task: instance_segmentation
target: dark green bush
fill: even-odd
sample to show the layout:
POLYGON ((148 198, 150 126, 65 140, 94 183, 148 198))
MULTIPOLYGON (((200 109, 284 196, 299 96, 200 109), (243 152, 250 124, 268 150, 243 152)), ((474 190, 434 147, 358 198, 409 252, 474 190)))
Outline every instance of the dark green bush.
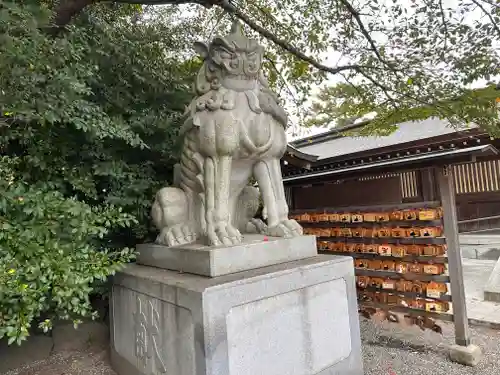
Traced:
POLYGON ((153 238, 149 218, 150 205, 156 190, 170 182, 176 156, 176 136, 184 109, 191 97, 189 81, 198 63, 184 54, 184 48, 190 44, 189 27, 177 20, 177 9, 169 8, 145 22, 131 22, 131 16, 140 15, 141 7, 124 5, 119 12, 104 5, 96 7, 81 15, 67 31, 55 37, 46 32, 51 16, 50 6, 37 1, 2 1, 0 8, 0 171, 0 338, 6 336, 10 342, 22 342, 37 325, 47 331, 55 319, 69 319, 77 323, 83 318, 96 317, 89 299, 108 277, 134 257, 133 245, 153 238))

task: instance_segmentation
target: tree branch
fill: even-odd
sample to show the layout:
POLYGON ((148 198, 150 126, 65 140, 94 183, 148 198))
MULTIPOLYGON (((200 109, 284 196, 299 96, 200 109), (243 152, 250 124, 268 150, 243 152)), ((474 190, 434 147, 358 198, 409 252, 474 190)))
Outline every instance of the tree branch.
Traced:
POLYGON ((320 63, 313 58, 305 54, 285 41, 279 38, 272 33, 257 24, 235 6, 227 0, 222 0, 217 5, 229 13, 241 20, 253 30, 274 43, 286 51, 292 54, 301 60, 305 61, 319 70, 333 74, 348 70, 356 70, 360 68, 369 69, 378 69, 372 66, 349 65, 334 67, 330 67, 320 63))
POLYGON ((398 108, 396 100, 389 94, 389 91, 391 91, 391 89, 383 85, 378 81, 373 78, 367 74, 362 69, 358 69, 358 72, 367 79, 373 84, 378 87, 383 91, 387 98, 391 103, 394 108, 396 109, 398 108))
MULTIPOLYGON (((402 92, 389 87, 367 75, 364 71, 358 70, 360 74, 361 74, 376 86, 382 90, 392 103, 392 105, 396 111, 399 107, 396 100, 392 98, 393 97, 387 94, 391 92, 402 97, 412 100, 424 106, 434 107, 443 117, 448 118, 448 114, 445 112, 451 108, 449 108, 441 104, 442 102, 436 100, 431 102, 423 100, 419 97, 402 92)), ((460 117, 460 114, 455 111, 452 112, 457 116, 460 117)))
POLYGON ((497 4, 493 2, 495 0, 479 0, 490 5, 497 8, 500 8, 500 4, 497 4))
MULTIPOLYGON (((253 30, 301 60, 305 61, 319 70, 333 74, 336 74, 343 71, 352 70, 356 71, 360 68, 367 69, 380 69, 374 66, 358 65, 354 64, 334 67, 327 66, 319 62, 312 57, 305 54, 285 41, 279 38, 271 32, 262 27, 256 23, 249 17, 238 9, 233 3, 228 0, 115 0, 116 3, 138 4, 151 5, 173 5, 188 4, 188 3, 201 5, 210 8, 213 6, 218 6, 227 12, 242 21, 253 30)), ((71 19, 84 9, 88 5, 99 2, 104 2, 107 0, 61 0, 56 10, 54 21, 55 26, 54 33, 58 32, 71 21, 71 19)))
MULTIPOLYGON (((294 32, 294 30, 290 30, 284 25, 274 16, 268 12, 261 6, 260 6, 254 2, 251 2, 250 5, 256 8, 262 14, 273 22, 274 22, 283 30, 290 33, 293 32, 292 38, 298 37, 297 33, 294 32)), ((288 13, 287 14, 291 19, 291 21, 295 24, 297 24, 297 22, 293 16, 294 15, 292 15, 288 13)))
POLYGON ((365 98, 365 96, 361 90, 360 90, 358 86, 353 83, 344 73, 340 73, 340 74, 348 84, 352 86, 358 94, 361 97, 365 98))
POLYGON ((500 36, 500 26, 498 25, 497 24, 491 13, 487 11, 483 5, 477 0, 471 0, 472 2, 478 6, 481 10, 490 20, 493 26, 493 27, 498 34, 499 38, 500 36))
POLYGON ((361 19, 361 15, 351 4, 348 0, 339 0, 346 8, 356 21, 358 25, 361 32, 368 42, 370 46, 370 48, 381 62, 392 70, 395 71, 391 63, 390 64, 383 58, 370 34, 364 25, 363 21, 361 19))
POLYGON ((267 57, 264 58, 271 64, 273 68, 281 79, 284 85, 287 89, 287 90, 295 102, 298 102, 297 97, 296 99, 295 95, 289 86, 285 78, 281 72, 277 67, 276 63, 271 59, 267 57))
POLYGON ((98 1, 99 0, 60 0, 56 8, 54 15, 53 22, 56 27, 57 28, 52 30, 53 32, 57 32, 56 29, 61 28, 67 25, 71 21, 73 17, 80 13, 85 7, 98 1))
POLYGON ((448 42, 447 44, 448 36, 448 29, 447 25, 444 11, 443 4, 442 0, 439 0, 439 4, 441 15, 442 22, 444 30, 444 48, 443 55, 447 50, 448 42))
POLYGON ((175 5, 190 4, 188 3, 201 5, 207 8, 211 8, 213 5, 217 5, 221 0, 98 0, 101 2, 109 2, 130 4, 153 5, 175 5))
POLYGON ((129 4, 158 5, 178 5, 192 3, 202 5, 208 8, 221 1, 219 0, 118 0, 114 1, 100 0, 60 0, 55 9, 53 21, 55 28, 51 31, 56 33, 63 28, 77 15, 86 7, 92 4, 100 2, 111 2, 129 4))

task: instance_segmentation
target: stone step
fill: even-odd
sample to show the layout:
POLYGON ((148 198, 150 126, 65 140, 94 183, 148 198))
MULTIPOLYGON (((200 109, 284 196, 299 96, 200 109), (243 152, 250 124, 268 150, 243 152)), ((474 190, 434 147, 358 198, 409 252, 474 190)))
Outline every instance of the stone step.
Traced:
POLYGON ((460 244, 473 245, 493 245, 500 248, 500 235, 494 234, 460 234, 459 237, 460 244))
POLYGON ((500 302, 500 258, 496 263, 496 264, 488 280, 484 289, 484 301, 500 302))
POLYGON ((500 245, 498 248, 491 245, 467 245, 461 244, 461 250, 463 258, 471 259, 492 260, 496 260, 500 258, 500 245))

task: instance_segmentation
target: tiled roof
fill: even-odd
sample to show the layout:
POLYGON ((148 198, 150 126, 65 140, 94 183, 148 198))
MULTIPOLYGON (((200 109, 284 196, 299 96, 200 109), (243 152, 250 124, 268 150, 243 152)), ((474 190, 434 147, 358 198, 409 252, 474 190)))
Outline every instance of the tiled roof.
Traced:
POLYGON ((337 134, 343 129, 337 129, 315 136, 291 142, 291 144, 304 153, 318 156, 318 160, 326 159, 361 152, 373 150, 384 147, 408 143, 453 133, 477 127, 476 125, 461 128, 453 127, 448 121, 435 118, 430 118, 425 120, 405 122, 398 125, 398 129, 391 134, 387 136, 347 137, 342 137, 337 134))
POLYGON ((286 152, 291 155, 293 155, 293 156, 309 162, 313 162, 317 160, 319 158, 315 155, 310 155, 312 154, 305 153, 297 148, 290 144, 289 145, 288 143, 286 152))

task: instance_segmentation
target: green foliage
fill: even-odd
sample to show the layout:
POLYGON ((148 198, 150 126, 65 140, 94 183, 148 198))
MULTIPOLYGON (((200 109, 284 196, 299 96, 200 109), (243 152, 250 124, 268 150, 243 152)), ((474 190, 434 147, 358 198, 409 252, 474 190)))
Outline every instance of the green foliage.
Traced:
POLYGON ((138 242, 151 240, 154 235, 150 225, 149 212, 155 191, 170 182, 178 148, 176 138, 184 110, 191 98, 189 81, 200 63, 184 53, 196 27, 179 17, 177 8, 169 8, 153 15, 143 8, 102 4, 81 15, 64 34, 54 37, 45 31, 51 17, 51 1, 44 5, 34 1, 17 2, 3 1, 0 10, 0 149, 3 156, 0 163, 0 336, 8 336, 10 342, 24 340, 36 321, 42 320, 41 327, 48 330, 55 318, 78 320, 93 315, 88 297, 107 277, 134 257, 132 249, 138 242))
MULTIPOLYGON (((500 79, 500 7, 489 0, 458 0, 451 3, 445 0, 433 2, 414 0, 405 5, 400 1, 364 1, 352 3, 359 12, 359 20, 351 19, 340 28, 350 26, 350 32, 345 34, 338 50, 347 62, 357 64, 357 68, 345 71, 337 82, 324 86, 312 107, 307 124, 314 126, 330 125, 339 120, 351 117, 362 117, 370 114, 376 116, 369 126, 362 129, 364 133, 387 133, 393 131, 393 125, 404 121, 424 119, 432 116, 449 120, 451 124, 476 123, 494 136, 500 136, 499 113, 495 105, 495 98, 499 96, 490 80, 500 79), (360 25, 365 27, 365 35, 360 25)), ((340 13, 346 14, 346 7, 340 6, 340 13)))
MULTIPOLYGON (((498 114, 491 99, 488 82, 500 79, 500 7, 496 0, 441 0, 437 1, 417 0, 341 0, 333 2, 318 0, 242 0, 235 3, 236 9, 289 47, 293 47, 323 65, 322 69, 316 68, 269 40, 261 38, 273 58, 278 78, 275 84, 282 96, 287 98, 299 122, 305 118, 309 120, 306 125, 330 125, 341 119, 362 116, 375 112, 378 116, 370 128, 374 132, 390 132, 392 124, 409 119, 421 119, 430 115, 448 119, 455 124, 459 122, 475 122, 494 135, 499 135, 498 114), (307 102, 318 84, 323 91, 315 101, 314 107, 309 107, 307 102), (472 87, 484 89, 481 97, 472 92, 472 87)), ((226 23, 205 15, 219 10, 199 10, 204 16, 200 17, 209 29, 227 27, 226 23)))
MULTIPOLYGON (((74 198, 66 198, 61 193, 42 183, 30 185, 15 179, 15 169, 18 165, 16 159, 1 157, 0 184, 0 338, 7 336, 9 344, 15 341, 19 343, 28 336, 31 323, 42 312, 49 311, 54 316, 64 319, 72 319, 76 322, 83 317, 95 317, 90 303, 89 296, 96 281, 103 281, 134 256, 134 249, 124 248, 119 251, 112 251, 106 244, 111 230, 117 227, 128 227, 137 221, 130 215, 123 213, 121 209, 111 206, 98 206, 92 207, 74 198)), ((42 324, 43 329, 50 323, 49 319, 42 324)))

